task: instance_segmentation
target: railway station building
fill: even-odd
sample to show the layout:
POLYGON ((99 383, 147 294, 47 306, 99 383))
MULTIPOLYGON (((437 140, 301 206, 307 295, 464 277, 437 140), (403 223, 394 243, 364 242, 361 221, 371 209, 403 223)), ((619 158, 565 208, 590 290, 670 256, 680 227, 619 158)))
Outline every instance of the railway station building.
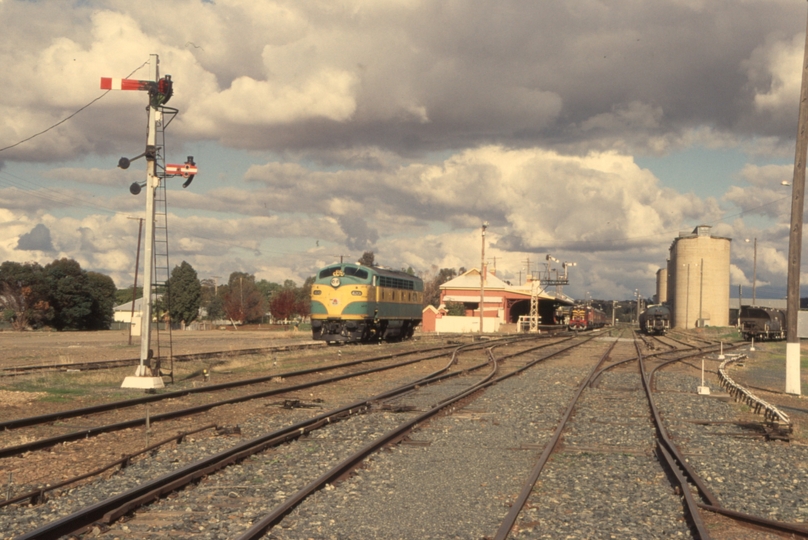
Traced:
MULTIPOLYGON (((521 316, 530 314, 532 283, 514 286, 505 282, 490 272, 486 272, 482 299, 480 270, 474 268, 441 285, 440 307, 436 308, 429 306, 424 310, 422 326, 423 331, 455 333, 470 332, 479 332, 480 318, 480 309, 483 309, 483 328, 484 332, 517 331, 516 324, 521 316), (462 305, 463 315, 449 316, 447 307, 448 304, 462 305)), ((560 305, 573 305, 573 299, 565 295, 541 289, 538 296, 538 305, 540 324, 554 324, 555 309, 560 305)))
MULTIPOLYGON (((700 225, 690 233, 682 233, 671 244, 666 276, 667 302, 671 309, 673 327, 684 329, 707 326, 729 326, 730 262, 730 249, 731 239, 727 238, 712 236, 710 225, 700 225)), ((657 277, 658 290, 662 285, 658 272, 657 277)))

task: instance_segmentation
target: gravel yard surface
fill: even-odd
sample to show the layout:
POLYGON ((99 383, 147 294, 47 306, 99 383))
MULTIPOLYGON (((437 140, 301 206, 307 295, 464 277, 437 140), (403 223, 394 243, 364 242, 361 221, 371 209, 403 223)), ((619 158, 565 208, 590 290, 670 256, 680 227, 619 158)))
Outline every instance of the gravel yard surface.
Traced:
MULTIPOLYGON (((353 475, 320 491, 292 511, 265 537, 278 539, 481 538, 494 536, 582 378, 587 374, 606 345, 592 341, 574 356, 550 360, 492 387, 453 412, 424 422, 407 441, 373 455, 353 475)), ((623 370, 604 374, 596 387, 587 390, 558 451, 543 472, 511 538, 692 538, 681 515, 682 504, 653 453, 654 439, 637 373, 623 370)), ((403 395, 391 403, 403 412, 375 411, 335 423, 311 435, 253 457, 137 511, 135 519, 92 531, 92 537, 111 539, 150 538, 232 539, 329 467, 365 444, 483 376, 476 372, 403 395)), ((808 443, 802 435, 806 415, 790 414, 798 425, 793 442, 768 441, 738 423, 762 420, 740 404, 727 400, 709 366, 706 383, 712 388, 710 397, 696 394, 701 375, 695 364, 663 369, 657 376, 657 403, 674 439, 726 508, 779 520, 808 523, 808 443)), ((0 508, 0 538, 9 538, 144 481, 279 427, 418 377, 416 371, 397 372, 382 380, 364 378, 338 389, 298 396, 318 408, 275 413, 269 401, 252 404, 253 414, 232 410, 232 418, 240 418, 241 436, 198 435, 180 445, 170 444, 116 474, 56 493, 45 505, 0 508)), ((745 527, 704 512, 714 538, 774 539, 780 537, 745 527)), ((796 407, 805 407, 805 401, 796 398, 796 407)))
MULTIPOLYGON (((675 443, 683 450, 689 461, 726 508, 780 521, 808 523, 808 445, 803 441, 784 442, 763 440, 757 432, 736 425, 747 419, 745 406, 713 397, 699 396, 693 392, 694 379, 683 374, 663 372, 659 378, 658 406, 667 423, 675 443), (705 425, 700 423, 704 420, 717 423, 705 425)), ((720 389, 714 381, 708 381, 713 393, 720 393, 720 389)))
POLYGON ((534 461, 551 435, 569 400, 577 388, 577 384, 589 371, 585 368, 566 368, 550 362, 536 367, 522 375, 499 383, 458 413, 436 419, 421 428, 412 438, 412 444, 400 445, 391 451, 377 454, 353 477, 333 490, 301 505, 299 513, 289 516, 269 534, 269 538, 297 539, 314 538, 344 539, 361 538, 418 538, 423 539, 482 538, 493 534, 507 513, 514 494, 518 492, 534 461))

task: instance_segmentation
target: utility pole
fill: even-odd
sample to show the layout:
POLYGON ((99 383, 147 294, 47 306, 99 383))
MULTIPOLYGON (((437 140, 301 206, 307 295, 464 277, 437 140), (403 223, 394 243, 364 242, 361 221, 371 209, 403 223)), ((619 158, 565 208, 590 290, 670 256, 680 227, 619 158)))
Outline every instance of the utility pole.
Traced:
POLYGON ((699 320, 701 325, 704 326, 703 315, 703 270, 704 264, 703 257, 700 261, 700 287, 699 310, 699 320))
POLYGON ((754 241, 754 245, 753 268, 753 273, 752 296, 752 304, 756 306, 756 270, 757 248, 757 240, 755 236, 754 241))
POLYGON ((484 314, 484 305, 485 283, 485 238, 486 230, 489 222, 485 221, 482 223, 481 234, 482 241, 481 258, 481 279, 480 302, 479 308, 480 314, 480 328, 479 330, 481 335, 483 334, 484 314))
POLYGON ((787 286, 787 339, 785 393, 801 395, 800 364, 800 339, 798 333, 798 316, 800 305, 800 285, 801 253, 806 165, 806 152, 808 148, 808 29, 807 27, 803 60, 797 136, 794 171, 792 185, 792 197, 787 286))
POLYGON ((615 316, 616 304, 616 300, 613 300, 612 303, 612 327, 614 327, 615 323, 615 316))
POLYGON ((689 305, 690 293, 689 295, 690 277, 690 265, 688 262, 687 267, 687 275, 686 298, 685 321, 685 329, 688 329, 689 305))

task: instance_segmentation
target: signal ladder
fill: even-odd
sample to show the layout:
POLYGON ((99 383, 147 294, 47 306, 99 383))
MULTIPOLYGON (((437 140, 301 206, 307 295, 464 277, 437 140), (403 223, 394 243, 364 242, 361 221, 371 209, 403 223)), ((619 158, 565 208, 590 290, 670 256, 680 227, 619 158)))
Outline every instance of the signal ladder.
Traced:
POLYGON ((155 213, 153 255, 153 281, 151 295, 152 300, 162 293, 165 300, 162 305, 166 313, 158 319, 156 337, 156 353, 153 358, 152 366, 160 376, 169 376, 174 383, 173 364, 173 351, 171 321, 169 315, 171 307, 169 289, 170 268, 168 242, 168 222, 165 156, 165 130, 178 113, 178 109, 161 106, 156 124, 156 157, 156 173, 161 179, 160 184, 155 191, 154 208, 155 213), (168 366, 164 365, 163 360, 167 360, 168 366))

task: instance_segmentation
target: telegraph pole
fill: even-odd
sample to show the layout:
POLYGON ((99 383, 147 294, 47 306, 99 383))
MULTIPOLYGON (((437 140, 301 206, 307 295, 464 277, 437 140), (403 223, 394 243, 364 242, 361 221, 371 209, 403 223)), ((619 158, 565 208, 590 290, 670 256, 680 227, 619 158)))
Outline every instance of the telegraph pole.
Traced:
POLYGON ((485 283, 485 236, 488 225, 487 221, 482 223, 481 234, 482 239, 481 258, 481 277, 480 304, 479 308, 480 312, 480 328, 479 330, 481 335, 483 334, 484 314, 484 305, 485 283))
POLYGON ((785 393, 801 395, 800 364, 800 339, 798 333, 798 316, 800 305, 800 283, 801 253, 806 165, 806 153, 808 145, 808 29, 807 27, 803 63, 799 110, 798 128, 792 189, 791 223, 790 227, 787 288, 787 336, 785 393))

